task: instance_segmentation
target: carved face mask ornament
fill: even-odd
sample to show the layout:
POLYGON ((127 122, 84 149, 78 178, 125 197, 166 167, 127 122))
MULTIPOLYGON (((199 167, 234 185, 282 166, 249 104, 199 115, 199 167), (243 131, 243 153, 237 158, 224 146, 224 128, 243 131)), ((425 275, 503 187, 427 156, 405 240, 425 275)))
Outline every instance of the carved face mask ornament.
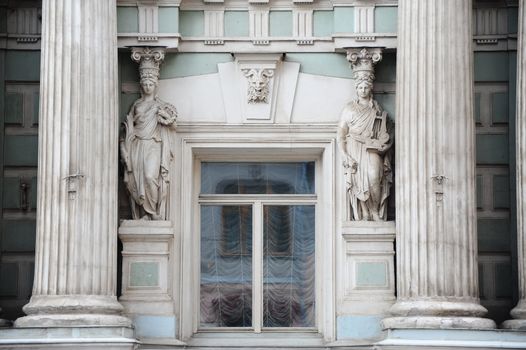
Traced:
POLYGON ((259 102, 268 103, 269 87, 269 82, 273 75, 273 70, 269 69, 244 69, 243 72, 248 81, 248 85, 247 96, 249 103, 257 103, 259 102))

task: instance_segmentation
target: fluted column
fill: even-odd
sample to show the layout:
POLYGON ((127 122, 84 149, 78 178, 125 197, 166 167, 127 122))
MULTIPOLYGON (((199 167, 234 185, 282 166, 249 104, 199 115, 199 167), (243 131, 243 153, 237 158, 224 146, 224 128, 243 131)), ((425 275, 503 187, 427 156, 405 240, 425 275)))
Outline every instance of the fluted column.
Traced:
POLYGON ((471 23, 472 0, 398 0, 399 20, 397 62, 396 190, 397 268, 397 303, 390 309, 391 317, 383 320, 384 328, 494 328, 494 321, 481 318, 487 310, 479 304, 477 272, 477 245, 476 226, 474 125, 472 106, 473 98, 473 62, 471 23))
POLYGON ((524 1, 519 1, 519 22, 517 52, 517 83, 516 134, 516 160, 517 216, 517 245, 519 293, 519 302, 510 313, 513 319, 504 322, 502 326, 508 328, 526 330, 526 221, 526 206, 524 202, 526 195, 526 90, 526 17, 526 7, 524 1))
POLYGON ((30 303, 23 308, 28 316, 18 319, 14 325, 28 327, 94 325, 130 326, 130 321, 120 315, 122 307, 116 299, 117 227, 117 199, 118 133, 116 0, 42 0, 42 42, 38 182, 37 228, 34 287, 30 303))

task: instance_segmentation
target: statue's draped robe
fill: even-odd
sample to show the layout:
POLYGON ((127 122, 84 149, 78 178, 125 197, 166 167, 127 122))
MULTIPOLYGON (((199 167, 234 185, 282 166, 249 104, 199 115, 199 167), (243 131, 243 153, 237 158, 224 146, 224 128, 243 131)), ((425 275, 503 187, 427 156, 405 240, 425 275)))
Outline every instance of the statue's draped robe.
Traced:
POLYGON ((146 101, 139 99, 133 105, 127 117, 126 126, 127 131, 125 143, 126 153, 125 162, 127 166, 124 176, 124 181, 133 200, 132 207, 132 212, 134 219, 139 219, 139 206, 154 219, 166 219, 166 201, 169 182, 168 173, 171 156, 170 143, 167 127, 160 125, 157 113, 164 103, 158 100, 146 101))
MULTIPOLYGON (((370 166, 369 153, 363 140, 377 137, 380 130, 380 124, 375 122, 377 115, 381 115, 382 111, 377 102, 373 100, 369 105, 363 106, 356 101, 350 102, 344 109, 342 113, 342 118, 346 123, 349 132, 345 136, 346 150, 348 157, 347 161, 350 165, 353 159, 358 165, 355 173, 352 173, 350 167, 346 171, 347 193, 347 198, 350 205, 351 215, 351 219, 358 220, 363 220, 363 213, 360 207, 360 202, 366 202, 370 196, 370 182, 368 171, 370 166)), ((387 198, 389 197, 390 187, 392 182, 391 169, 390 154, 382 155, 383 159, 383 172, 388 173, 382 178, 380 203, 378 215, 385 220, 387 215, 387 198)))

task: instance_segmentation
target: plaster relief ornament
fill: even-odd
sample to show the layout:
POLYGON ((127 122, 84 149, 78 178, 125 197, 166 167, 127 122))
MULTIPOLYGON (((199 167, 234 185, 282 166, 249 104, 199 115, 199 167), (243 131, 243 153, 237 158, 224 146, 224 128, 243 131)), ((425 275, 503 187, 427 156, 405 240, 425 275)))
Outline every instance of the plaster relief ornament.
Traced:
POLYGON ((370 51, 363 49, 359 51, 349 51, 347 58, 351 63, 358 98, 348 103, 343 109, 338 130, 338 142, 343 158, 344 176, 346 185, 347 219, 353 221, 379 221, 387 219, 387 203, 393 179, 391 164, 392 154, 390 150, 393 143, 392 124, 388 118, 387 114, 373 98, 374 65, 381 60, 381 54, 379 50, 370 51))
POLYGON ((268 103, 269 90, 269 83, 275 72, 271 69, 259 69, 253 68, 251 69, 243 69, 243 72, 248 81, 248 85, 247 96, 249 103, 268 103))
POLYGON ((170 178, 169 170, 173 155, 170 145, 170 134, 175 131, 177 114, 174 106, 159 99, 156 94, 159 76, 159 68, 164 58, 164 50, 157 48, 133 48, 131 58, 139 64, 140 77, 141 97, 133 103, 124 123, 125 129, 125 138, 121 140, 120 145, 122 160, 125 166, 124 177, 124 182, 129 193, 133 219, 152 220, 165 220, 167 216, 167 203, 170 178))

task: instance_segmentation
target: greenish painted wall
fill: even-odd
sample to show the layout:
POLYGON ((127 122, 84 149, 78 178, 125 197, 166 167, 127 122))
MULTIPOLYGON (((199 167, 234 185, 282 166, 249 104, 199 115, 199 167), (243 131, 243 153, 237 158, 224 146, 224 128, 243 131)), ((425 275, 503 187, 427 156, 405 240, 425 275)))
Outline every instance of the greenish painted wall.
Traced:
POLYGON ((181 36, 187 36, 191 37, 202 36, 204 35, 204 11, 179 11, 179 28, 181 36))
POLYGON ((38 162, 38 136, 34 135, 5 135, 4 150, 4 166, 37 166, 38 162))
POLYGON ((10 124, 22 124, 23 120, 23 95, 20 93, 5 93, 5 123, 10 124))
POLYGON ((481 209, 483 205, 482 201, 483 191, 483 178, 481 175, 477 175, 476 178, 476 204, 478 209, 481 209))
POLYGON ((5 72, 5 80, 10 81, 39 81, 40 77, 40 51, 7 51, 6 55, 5 72))
POLYGON ((348 78, 352 78, 352 72, 348 62, 344 54, 332 53, 287 53, 285 57, 285 61, 300 63, 300 72, 308 74, 312 74, 333 77, 348 78))
POLYGON ((289 37, 293 35, 292 30, 293 24, 292 11, 269 11, 269 35, 272 37, 289 37))
POLYGON ((17 286, 18 284, 18 265, 15 263, 7 263, 5 262, 0 264, 0 275, 2 279, 2 283, 0 283, 0 296, 5 297, 16 297, 18 290, 17 286))
POLYGON ((509 80, 509 73, 508 64, 509 60, 507 52, 474 52, 474 71, 475 81, 480 82, 497 82, 499 81, 504 82, 509 80))
POLYGON ((480 134, 476 136, 476 162, 480 165, 505 165, 509 164, 508 145, 508 134, 480 134))
POLYGON ((510 223, 509 219, 491 219, 486 218, 482 219, 478 219, 478 247, 479 251, 490 252, 509 252, 510 248, 510 223))
POLYGON ((167 54, 165 58, 165 62, 161 71, 161 79, 175 78, 216 73, 218 72, 217 63, 224 63, 233 61, 232 55, 223 53, 179 53, 177 54, 167 54))
POLYGON ((138 7, 133 7, 117 7, 117 29, 118 33, 136 33, 139 31, 138 16, 138 7))
POLYGON ((248 11, 224 11, 224 35, 227 37, 245 37, 249 35, 249 15, 248 11))
POLYGON ((179 33, 179 9, 176 7, 159 7, 158 12, 158 24, 160 33, 179 33))
POLYGON ((518 31, 518 8, 516 7, 509 7, 508 10, 508 33, 512 34, 516 34, 518 31))
POLYGON ((398 11, 397 7, 385 7, 381 6, 379 7, 375 7, 374 15, 375 19, 375 32, 380 33, 397 33, 397 27, 398 11))
POLYGON ((509 120, 509 116, 508 107, 509 100, 508 93, 493 93, 492 96, 492 124, 507 124, 509 120))
POLYGON ((313 12, 313 37, 329 37, 332 35, 334 27, 334 12, 331 10, 318 10, 313 12))
POLYGON ((334 33, 354 33, 354 7, 334 7, 334 33))
POLYGON ((7 31, 7 9, 4 7, 0 7, 0 33, 6 33, 7 31))
POLYGON ((510 183, 508 175, 493 175, 493 205, 495 209, 510 209, 510 183))
POLYGON ((36 225, 35 221, 9 220, 5 220, 2 224, 2 251, 7 252, 33 252, 35 248, 36 225))

